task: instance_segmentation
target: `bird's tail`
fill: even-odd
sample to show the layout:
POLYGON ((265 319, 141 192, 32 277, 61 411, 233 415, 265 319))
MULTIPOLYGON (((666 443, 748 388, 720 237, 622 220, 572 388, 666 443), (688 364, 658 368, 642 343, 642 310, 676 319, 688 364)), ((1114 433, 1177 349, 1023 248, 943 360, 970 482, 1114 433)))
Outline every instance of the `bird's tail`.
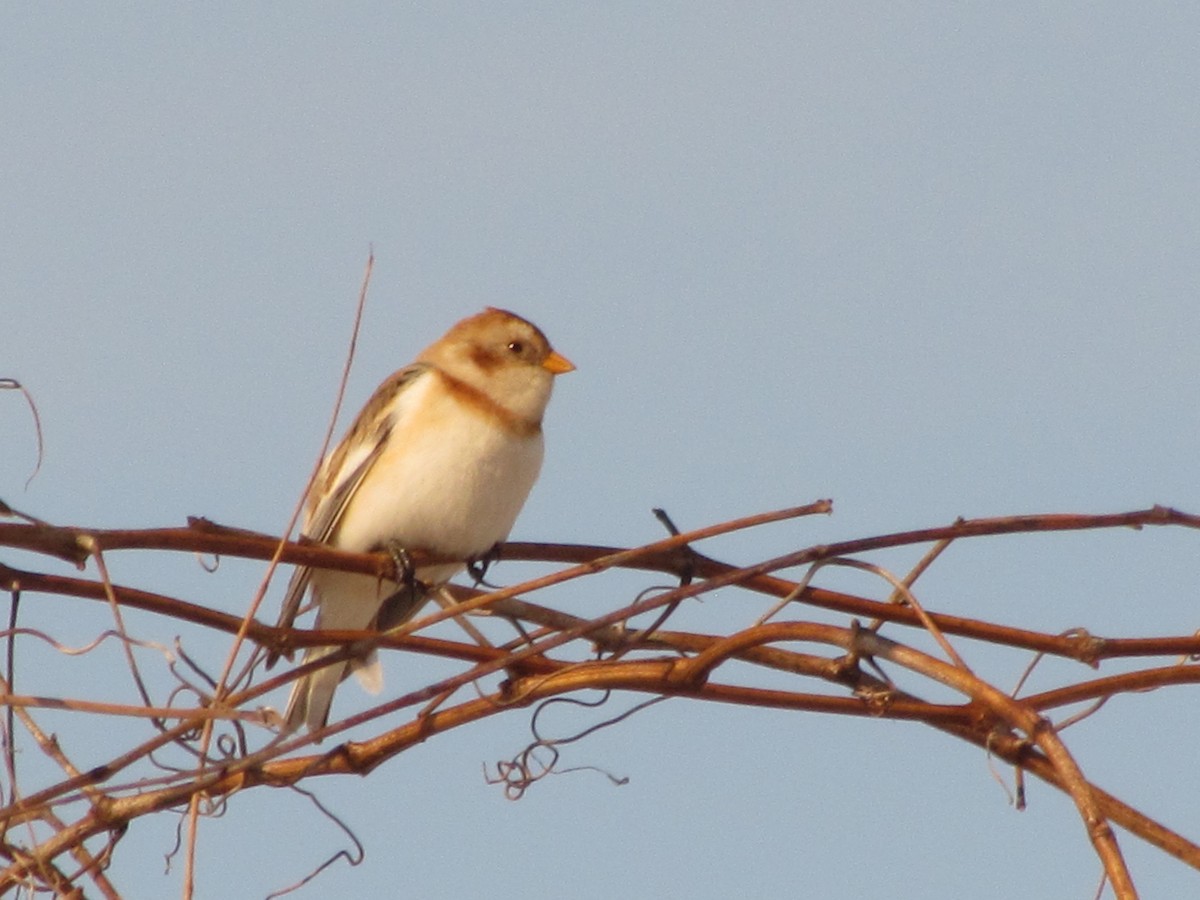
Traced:
MULTIPOLYGON (((305 724, 310 731, 323 727, 327 724, 334 694, 339 684, 353 673, 363 689, 372 694, 378 694, 382 688, 382 668, 376 653, 372 651, 366 658, 333 663, 300 679, 294 684, 284 716, 286 731, 293 731, 305 724)), ((316 661, 339 648, 313 648, 306 654, 304 662, 316 661)))
MULTIPOLYGON (((284 715, 285 728, 289 731, 295 731, 305 724, 311 730, 322 728, 327 724, 333 697, 337 687, 347 674, 348 661, 342 661, 331 664, 311 673, 295 682, 284 715)), ((319 659, 334 652, 336 648, 313 647, 307 652, 304 659, 306 663, 319 659)))
MULTIPOLYGON (((372 694, 379 694, 383 685, 382 668, 375 650, 371 650, 363 655, 355 655, 348 660, 332 663, 300 679, 294 684, 284 716, 285 728, 291 732, 305 725, 312 731, 327 725, 334 694, 339 684, 353 673, 363 689, 372 694)), ((380 631, 386 631, 405 622, 417 613, 428 597, 428 588, 420 582, 402 586, 383 600, 375 618, 368 626, 380 631)), ((312 647, 305 653, 304 663, 313 662, 337 651, 338 647, 312 647)), ((359 624, 324 623, 319 619, 317 627, 363 627, 359 624)))

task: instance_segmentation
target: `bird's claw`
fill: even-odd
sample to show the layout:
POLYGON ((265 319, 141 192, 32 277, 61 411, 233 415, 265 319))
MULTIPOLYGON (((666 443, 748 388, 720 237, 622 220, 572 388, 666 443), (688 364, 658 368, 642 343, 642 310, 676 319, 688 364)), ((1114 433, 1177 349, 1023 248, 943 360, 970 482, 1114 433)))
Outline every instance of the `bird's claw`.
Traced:
POLYGON ((471 576, 476 587, 481 586, 495 590, 496 586, 492 585, 485 580, 487 572, 491 565, 500 559, 502 544, 497 542, 480 556, 467 560, 466 565, 467 571, 471 576))
POLYGON ((389 540, 384 544, 384 549, 391 557, 396 569, 397 583, 409 588, 413 587, 416 582, 415 571, 415 566, 407 549, 396 540, 389 540))

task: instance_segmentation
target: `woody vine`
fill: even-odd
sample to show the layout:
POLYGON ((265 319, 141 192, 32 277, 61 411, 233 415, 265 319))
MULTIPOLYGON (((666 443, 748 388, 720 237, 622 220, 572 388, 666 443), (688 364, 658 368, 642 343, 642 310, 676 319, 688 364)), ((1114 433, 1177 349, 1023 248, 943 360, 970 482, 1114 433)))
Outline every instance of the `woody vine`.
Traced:
MULTIPOLYGON (((1137 879, 1121 851, 1125 839, 1144 842, 1200 870, 1200 846, 1089 779, 1087 762, 1071 751, 1069 726, 1116 695, 1200 682, 1200 636, 1116 637, 1076 630, 1055 635, 924 607, 918 579, 954 542, 1013 534, 1123 528, 1199 528, 1200 517, 1162 507, 1105 515, 1037 515, 956 521, 948 525, 805 548, 749 566, 734 566, 705 555, 705 542, 720 535, 832 510, 829 501, 818 502, 667 536, 638 548, 510 542, 500 558, 541 563, 544 575, 506 588, 454 587, 455 605, 426 614, 385 634, 274 628, 257 613, 269 579, 279 567, 299 564, 397 578, 394 560, 387 554, 352 554, 195 520, 180 528, 105 530, 58 526, 0 505, 0 549, 42 562, 17 568, 0 556, 0 583, 10 607, 0 699, 6 709, 0 893, 16 889, 122 897, 106 871, 127 830, 149 815, 180 815, 186 893, 194 882, 194 845, 205 818, 226 803, 252 803, 253 791, 317 785, 337 776, 364 776, 417 743, 494 715, 526 716, 548 699, 599 691, 837 715, 920 722, 1008 764, 1018 805, 1029 774, 1059 790, 1079 814, 1078 841, 1090 841, 1113 896, 1135 898, 1137 879), (382 653, 430 655, 456 663, 456 673, 381 701, 312 733, 282 731, 272 706, 289 683, 311 670, 373 647, 382 653), (28 604, 59 605, 65 618, 79 601, 104 605, 142 702, 130 704, 41 692, 37 672, 22 666, 32 646, 76 653, 53 633, 22 625, 28 604), (265 578, 241 616, 118 581, 109 576, 109 561, 131 551, 261 560, 265 578), (676 585, 625 597, 602 615, 583 619, 546 600, 550 588, 619 569, 671 575, 676 585), (1018 669, 1052 656, 1086 664, 1051 690, 1028 694, 991 684, 971 669, 972 646, 982 643, 1008 651, 1018 669), (64 713, 103 721, 122 746, 101 764, 84 763, 39 720, 64 713), (715 607, 738 590, 747 619, 737 630, 675 629, 677 611, 715 607), (826 569, 849 566, 873 572, 880 590, 870 597, 829 590, 819 584, 826 569), (342 647, 333 657, 262 671, 262 657, 315 645, 342 647), (910 571, 893 574, 871 561, 873 552, 907 547, 915 553, 910 571), (225 636, 217 657, 197 659, 187 649, 200 632, 225 636), (59 776, 32 782, 23 759, 32 751, 52 762, 59 776), (467 621, 461 639, 428 636, 431 625, 467 621), (173 646, 164 664, 147 665, 137 648, 173 646), (961 700, 931 703, 922 694, 934 685, 949 687, 961 700), (723 667, 742 662, 737 685, 723 679, 723 667), (136 633, 124 624, 130 610, 143 610, 136 633), (762 685, 747 684, 746 671, 771 673, 762 685), (186 764, 160 762, 167 751, 181 754, 186 764), (63 575, 64 562, 86 571, 63 575), (919 650, 932 637, 938 652, 919 650), (720 589, 703 607, 694 602, 720 589)), ((536 737, 496 773, 507 794, 517 797, 556 767, 561 747, 536 737)), ((597 710, 595 724, 624 728, 621 717, 597 710)), ((415 563, 437 561, 417 550, 415 563)))

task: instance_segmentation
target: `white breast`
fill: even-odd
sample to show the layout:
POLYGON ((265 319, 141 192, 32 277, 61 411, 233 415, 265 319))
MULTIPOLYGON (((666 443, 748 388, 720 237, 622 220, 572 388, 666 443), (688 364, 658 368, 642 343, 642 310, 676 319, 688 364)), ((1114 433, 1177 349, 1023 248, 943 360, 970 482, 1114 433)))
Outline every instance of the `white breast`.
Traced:
MULTIPOLYGON (((453 401, 426 403, 428 392, 439 387, 433 377, 421 377, 398 393, 394 408, 394 424, 387 447, 374 464, 343 514, 332 540, 335 546, 364 552, 392 540, 407 548, 423 548, 461 557, 478 556, 506 538, 539 473, 543 454, 542 435, 520 436, 505 430, 489 419, 453 401)), ((430 573, 420 573, 433 581, 443 580, 430 573)))

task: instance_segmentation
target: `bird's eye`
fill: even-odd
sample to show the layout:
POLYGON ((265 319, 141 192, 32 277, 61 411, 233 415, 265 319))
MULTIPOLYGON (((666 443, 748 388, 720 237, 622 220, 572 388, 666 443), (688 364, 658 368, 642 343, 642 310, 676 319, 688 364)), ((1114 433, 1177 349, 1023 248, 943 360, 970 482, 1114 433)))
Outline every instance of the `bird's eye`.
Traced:
POLYGON ((507 344, 507 349, 516 355, 520 355, 524 352, 525 346, 521 341, 513 341, 507 344))

